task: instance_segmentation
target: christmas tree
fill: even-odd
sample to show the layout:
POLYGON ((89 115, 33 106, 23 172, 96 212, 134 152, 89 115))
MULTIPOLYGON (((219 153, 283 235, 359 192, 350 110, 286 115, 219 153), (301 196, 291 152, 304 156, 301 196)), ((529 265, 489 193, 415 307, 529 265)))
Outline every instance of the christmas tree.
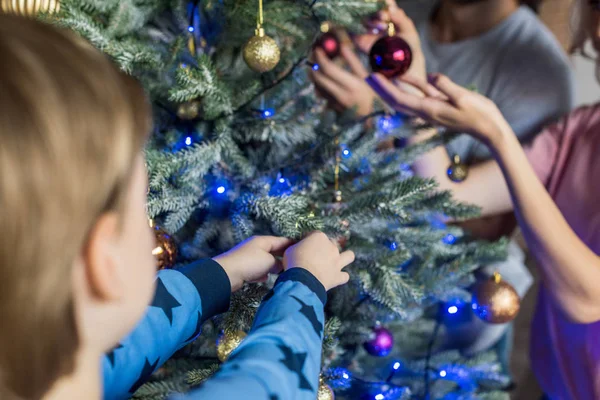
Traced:
MULTIPOLYGON (((454 202, 449 193, 437 191, 435 182, 412 177, 409 164, 423 152, 448 139, 439 136, 417 146, 378 151, 376 146, 383 136, 408 137, 416 127, 405 117, 380 110, 360 119, 353 112, 335 113, 317 96, 306 71, 320 68, 308 60, 312 48, 327 27, 342 27, 359 34, 362 20, 383 6, 374 0, 267 0, 264 5, 255 0, 63 0, 59 12, 42 18, 79 33, 143 83, 153 104, 155 125, 145 153, 149 175, 148 214, 153 220, 163 247, 156 248, 163 267, 176 267, 196 259, 218 255, 251 235, 270 234, 298 239, 310 231, 321 230, 356 253, 356 261, 349 269, 352 282, 329 293, 324 341, 322 383, 319 398, 331 398, 330 386, 339 398, 406 399, 508 399, 501 388, 508 384, 491 352, 466 359, 456 351, 440 351, 444 313, 455 313, 470 305, 471 294, 465 289, 474 282, 473 271, 480 265, 501 259, 506 251, 504 243, 473 242, 457 227, 444 225, 442 217, 465 218, 476 216, 476 208, 454 202)), ((270 282, 248 285, 234 295, 229 313, 205 324, 201 338, 175 355, 133 397, 141 399, 160 399, 173 392, 184 392, 211 376, 251 326, 254 314, 270 282)))

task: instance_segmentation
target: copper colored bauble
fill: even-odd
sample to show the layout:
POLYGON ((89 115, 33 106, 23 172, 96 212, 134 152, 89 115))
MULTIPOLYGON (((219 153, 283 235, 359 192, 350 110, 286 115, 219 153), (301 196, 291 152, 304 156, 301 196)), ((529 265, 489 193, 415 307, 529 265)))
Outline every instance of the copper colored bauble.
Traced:
POLYGON ((180 119, 187 120, 192 120, 198 117, 200 112, 200 102, 196 100, 191 100, 193 101, 188 101, 180 104, 177 109, 177 115, 180 119))
POLYGON ((342 192, 341 190, 336 190, 334 193, 334 201, 337 203, 341 203, 343 201, 343 197, 342 192))
POLYGON ((335 400, 335 396, 333 391, 331 387, 321 378, 319 384, 317 396, 317 400, 335 400))
POLYGON ((508 283, 502 280, 500 274, 496 272, 493 277, 476 283, 473 289, 472 306, 475 314, 484 321, 489 323, 498 324, 509 322, 515 318, 520 308, 520 300, 519 296, 513 287, 508 283))
POLYGON ((171 235, 158 226, 153 226, 156 242, 156 246, 153 250, 152 253, 155 257, 157 261, 157 269, 160 270, 173 267, 174 266, 177 254, 177 246, 171 235))
POLYGON ((58 12, 60 8, 60 4, 58 0, 0 0, 0 13, 19 15, 29 17, 34 17, 41 13, 48 13, 50 14, 58 12))
POLYGON ((330 59, 333 59, 339 56, 340 52, 341 45, 339 39, 334 33, 330 32, 326 32, 321 35, 315 42, 314 47, 321 48, 330 59))
POLYGON ((397 77, 403 74, 409 69, 412 62, 412 50, 406 41, 399 37, 395 36, 385 36, 376 41, 372 47, 369 54, 369 58, 371 69, 376 72, 383 74, 386 78, 392 78, 397 77))
POLYGON ((224 333, 218 338, 217 343, 217 357, 221 362, 225 362, 231 353, 240 345, 243 340, 247 335, 244 331, 236 331, 234 332, 228 332, 224 333))
POLYGON ((447 172, 449 179, 456 183, 462 182, 468 177, 469 169, 467 165, 461 162, 459 155, 455 155, 453 160, 450 166, 448 167, 447 172))
POLYGON ((254 36, 248 40, 243 49, 243 57, 247 65, 254 71, 262 73, 269 71, 276 67, 280 59, 280 50, 275 40, 268 36, 266 36, 263 29, 259 28, 254 36))

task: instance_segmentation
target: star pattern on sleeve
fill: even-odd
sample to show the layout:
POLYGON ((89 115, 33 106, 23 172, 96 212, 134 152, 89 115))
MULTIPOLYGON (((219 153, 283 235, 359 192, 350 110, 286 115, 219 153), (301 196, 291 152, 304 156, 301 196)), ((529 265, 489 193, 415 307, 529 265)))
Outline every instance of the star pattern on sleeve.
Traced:
POLYGON ((184 341, 187 342, 188 342, 196 339, 199 335, 201 331, 202 323, 202 313, 200 312, 198 312, 198 316, 197 323, 195 330, 189 338, 184 341))
POLYGON ((156 293, 152 302, 151 307, 161 308, 169 320, 170 325, 172 325, 173 315, 173 309, 182 306, 177 300, 168 290, 161 279, 162 278, 158 278, 157 281, 156 293))
POLYGON ((283 352, 284 358, 279 360, 279 361, 298 376, 299 382, 299 388, 307 390, 314 391, 310 383, 306 378, 302 371, 305 362, 307 357, 307 352, 301 352, 295 353, 290 347, 283 345, 276 346, 283 352))
POLYGON ((154 371, 158 365, 160 358, 157 358, 151 365, 147 357, 145 358, 145 362, 142 370, 137 380, 129 390, 129 393, 133 394, 141 386, 146 382, 149 377, 154 371))
POLYGON ((107 357, 112 368, 113 367, 114 369, 115 359, 115 351, 124 347, 120 342, 117 346, 110 351, 107 355, 107 357))
POLYGON ((301 299, 297 297, 292 295, 291 297, 295 299, 301 306, 300 313, 304 315, 308 320, 311 324, 320 339, 323 332, 323 324, 319 320, 315 311, 314 307, 304 303, 301 299))

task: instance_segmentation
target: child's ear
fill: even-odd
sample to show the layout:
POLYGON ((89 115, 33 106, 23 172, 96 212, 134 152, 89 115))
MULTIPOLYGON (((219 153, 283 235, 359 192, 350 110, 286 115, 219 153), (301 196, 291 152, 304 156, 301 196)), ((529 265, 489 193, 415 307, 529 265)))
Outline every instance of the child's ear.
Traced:
POLYGON ((109 212, 102 215, 96 222, 89 235, 87 245, 84 251, 84 262, 87 281, 92 295, 97 297, 101 300, 111 301, 118 300, 124 296, 125 287, 124 282, 125 276, 122 263, 120 261, 121 256, 119 243, 120 233, 119 219, 117 213, 113 212, 109 212))

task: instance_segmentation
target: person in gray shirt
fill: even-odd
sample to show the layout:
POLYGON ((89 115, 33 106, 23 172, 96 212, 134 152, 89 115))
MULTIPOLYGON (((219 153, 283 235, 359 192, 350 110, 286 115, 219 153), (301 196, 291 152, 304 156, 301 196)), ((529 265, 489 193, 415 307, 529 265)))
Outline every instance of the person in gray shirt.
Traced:
MULTIPOLYGON (((472 87, 494 101, 521 141, 526 143, 545 125, 570 111, 574 104, 574 81, 567 56, 554 36, 529 7, 521 5, 515 0, 443 0, 439 2, 418 0, 408 0, 400 3, 407 15, 412 18, 418 30, 428 72, 443 73, 462 86, 472 87)), ((488 148, 469 136, 462 135, 447 146, 450 156, 457 154, 467 164, 491 158, 488 148)))
MULTIPOLYGON (((570 111, 574 102, 573 77, 567 56, 556 39, 537 17, 533 11, 516 0, 405 0, 400 3, 406 14, 413 17, 419 35, 415 38, 403 36, 415 30, 397 26, 397 31, 413 46, 421 46, 425 57, 427 72, 441 72, 460 85, 472 87, 495 102, 521 142, 528 142, 545 125, 570 111)), ((370 114, 376 95, 364 80, 369 74, 347 44, 342 46, 342 58, 350 66, 350 72, 328 61, 320 51, 316 51, 315 58, 323 67, 310 72, 317 87, 337 109, 355 107, 361 115, 370 114)), ((472 313, 446 328, 448 346, 461 349, 467 355, 491 348, 503 337, 510 339, 510 325, 490 325, 483 322, 472 313)), ((489 275, 496 270, 513 285, 522 298, 532 284, 532 278, 524 264, 525 256, 514 240, 509 247, 509 257, 505 262, 482 268, 482 274, 489 275)), ((491 158, 488 148, 470 136, 461 135, 447 145, 448 156, 458 155, 467 165, 491 158)), ((371 21, 369 27, 375 30, 374 34, 355 38, 355 45, 366 54, 385 28, 381 21, 371 21)), ((484 224, 487 229, 495 230, 500 222, 488 220, 484 224)), ((508 364, 508 350, 500 353, 504 364, 508 364)), ((412 25, 412 21, 404 15, 405 24, 412 25)), ((390 8, 397 6, 392 0, 388 0, 390 8)), ((414 65, 411 70, 423 67, 414 65)))

